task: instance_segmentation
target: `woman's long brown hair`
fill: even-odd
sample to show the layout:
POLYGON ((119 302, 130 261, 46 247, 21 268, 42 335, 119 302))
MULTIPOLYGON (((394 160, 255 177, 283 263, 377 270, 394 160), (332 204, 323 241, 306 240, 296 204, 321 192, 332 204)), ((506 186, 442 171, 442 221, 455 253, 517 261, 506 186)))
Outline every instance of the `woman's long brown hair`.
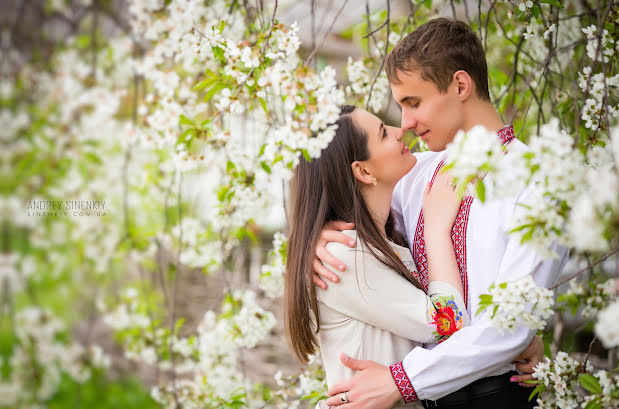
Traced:
MULTIPOLYGON (((309 356, 315 354, 318 347, 317 334, 320 328, 319 308, 312 278, 316 244, 321 230, 326 222, 340 220, 354 223, 358 239, 367 250, 384 264, 396 271, 419 288, 424 289, 411 274, 382 235, 363 199, 359 183, 355 178, 350 165, 355 161, 369 160, 368 136, 352 119, 351 114, 356 107, 347 105, 342 107, 335 136, 327 148, 323 150, 320 157, 309 162, 302 158, 297 168, 291 184, 291 229, 287 250, 284 304, 284 317, 286 333, 296 356, 301 363, 306 363, 309 356)), ((393 228, 393 219, 390 213, 386 226, 387 235, 398 244, 406 246, 406 242, 393 228)))

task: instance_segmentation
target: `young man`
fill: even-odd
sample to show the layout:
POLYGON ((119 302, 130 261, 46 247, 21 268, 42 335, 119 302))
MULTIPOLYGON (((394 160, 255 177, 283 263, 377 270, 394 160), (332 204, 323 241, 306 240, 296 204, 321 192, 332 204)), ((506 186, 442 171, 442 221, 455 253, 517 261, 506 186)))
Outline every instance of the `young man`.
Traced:
MULTIPOLYGON (((403 360, 388 367, 369 361, 360 361, 344 356, 341 362, 350 368, 360 370, 355 377, 330 389, 327 404, 352 409, 388 409, 401 399, 408 403, 421 399, 424 407, 467 408, 527 408, 533 406, 527 400, 530 390, 516 385, 512 362, 534 337, 535 332, 524 327, 502 334, 482 315, 475 315, 479 305, 479 295, 487 293, 489 285, 531 275, 540 286, 551 286, 567 260, 567 249, 555 247, 559 257, 545 260, 530 247, 522 244, 518 238, 508 235, 508 222, 523 208, 517 204, 525 200, 532 190, 527 189, 510 200, 490 200, 483 204, 469 196, 464 198, 452 232, 452 237, 465 292, 464 298, 471 318, 471 325, 458 331, 442 344, 413 349, 403 360)), ((425 23, 401 41, 387 57, 386 68, 393 96, 402 110, 402 129, 413 131, 424 140, 433 152, 418 154, 418 164, 397 185, 393 195, 392 208, 398 230, 406 234, 417 267, 419 281, 427 283, 427 267, 421 206, 424 187, 433 181, 445 158, 444 149, 453 139, 458 130, 468 130, 477 124, 495 132, 510 151, 522 151, 527 147, 514 138, 513 128, 504 124, 490 100, 485 55, 480 41, 467 24, 450 19, 438 18, 425 23)), ((319 258, 343 272, 341 264, 320 247, 316 250, 319 258)), ((315 267, 317 273, 335 283, 338 279, 317 261, 315 267)), ((324 241, 343 241, 336 231, 323 230, 324 241)), ((324 287, 324 283, 315 275, 315 282, 324 287)))

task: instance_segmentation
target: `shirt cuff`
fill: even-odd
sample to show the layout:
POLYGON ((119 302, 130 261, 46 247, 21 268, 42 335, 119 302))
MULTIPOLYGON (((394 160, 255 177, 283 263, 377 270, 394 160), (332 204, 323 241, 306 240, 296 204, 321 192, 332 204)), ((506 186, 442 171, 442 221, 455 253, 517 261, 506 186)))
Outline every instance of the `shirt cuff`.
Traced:
POLYGON ((395 383, 398 388, 404 402, 404 403, 408 403, 419 400, 411 382, 410 381, 403 367, 402 361, 390 366, 390 371, 395 383))

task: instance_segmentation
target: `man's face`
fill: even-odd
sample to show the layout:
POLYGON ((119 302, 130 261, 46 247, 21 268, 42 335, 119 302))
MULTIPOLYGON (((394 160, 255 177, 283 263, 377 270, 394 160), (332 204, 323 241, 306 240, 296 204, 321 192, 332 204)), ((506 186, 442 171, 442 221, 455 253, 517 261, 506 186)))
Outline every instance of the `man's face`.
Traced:
POLYGON ((459 96, 457 83, 453 81, 449 86, 446 93, 441 93, 434 83, 423 79, 417 71, 411 72, 398 72, 399 84, 390 84, 393 97, 401 108, 402 114, 401 126, 403 131, 411 130, 425 142, 432 151, 440 151, 445 149, 446 145, 452 141, 457 131, 463 129, 464 121, 463 102, 459 96))

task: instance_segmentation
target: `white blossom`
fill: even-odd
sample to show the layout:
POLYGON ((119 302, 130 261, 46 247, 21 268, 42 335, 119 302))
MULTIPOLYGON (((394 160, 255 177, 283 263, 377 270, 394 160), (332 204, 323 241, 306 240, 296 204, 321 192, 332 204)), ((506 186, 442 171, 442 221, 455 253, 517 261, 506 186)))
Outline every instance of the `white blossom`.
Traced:
POLYGON ((619 300, 615 300, 598 314, 598 320, 595 326, 595 333, 606 348, 611 348, 619 346, 619 323, 617 319, 619 315, 619 300))
POLYGON ((545 327, 546 319, 552 315, 554 302, 552 291, 536 285, 531 276, 527 275, 523 278, 498 285, 492 285, 489 289, 489 301, 484 302, 483 296, 480 306, 486 308, 490 311, 489 318, 495 327, 502 332, 506 329, 512 332, 520 325, 539 330, 545 327))

